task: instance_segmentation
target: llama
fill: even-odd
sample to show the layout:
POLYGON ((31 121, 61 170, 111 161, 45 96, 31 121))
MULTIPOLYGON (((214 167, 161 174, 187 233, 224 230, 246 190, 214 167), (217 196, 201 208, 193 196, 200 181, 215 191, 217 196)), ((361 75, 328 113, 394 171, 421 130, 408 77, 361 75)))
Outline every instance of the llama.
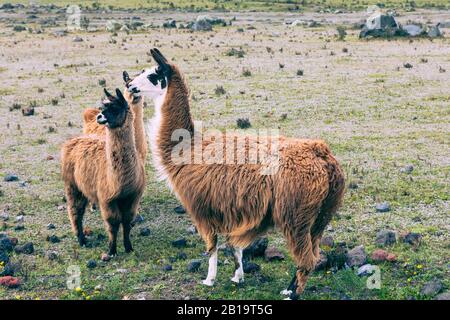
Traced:
MULTIPOLYGON (((143 112, 144 99, 139 92, 133 92, 128 89, 128 85, 131 81, 129 74, 125 71, 123 71, 123 78, 126 87, 124 91, 124 96, 130 106, 131 111, 134 115, 135 142, 139 154, 144 162, 145 162, 147 154, 147 141, 144 127, 143 112)), ((89 134, 106 135, 106 127, 97 123, 96 119, 101 110, 94 108, 86 108, 83 113, 83 134, 89 134)))
POLYGON ((116 89, 117 98, 104 89, 107 99, 104 103, 101 111, 97 116, 97 122, 107 128, 104 136, 86 135, 70 139, 63 145, 61 163, 69 216, 73 230, 77 237, 80 245, 85 245, 86 241, 83 231, 83 217, 87 201, 98 204, 109 236, 109 245, 108 256, 114 256, 117 252, 117 234, 121 223, 123 228, 124 243, 125 251, 130 253, 133 249, 130 239, 131 223, 135 215, 145 187, 144 165, 137 151, 134 135, 134 116, 120 90, 116 89))
MULTIPOLYGON (((262 164, 209 164, 175 163, 172 157, 174 149, 179 142, 171 140, 173 132, 178 129, 183 129, 194 136, 194 123, 191 117, 188 88, 178 67, 168 62, 156 48, 151 53, 158 66, 146 71, 131 82, 129 86, 154 99, 155 105, 155 116, 148 128, 153 132, 150 140, 153 160, 160 177, 166 181, 189 213, 205 243, 209 258, 208 276, 202 283, 211 287, 214 283, 217 271, 218 235, 224 235, 228 244, 235 248, 234 252, 236 268, 232 281, 241 282, 244 278, 242 258, 243 249, 274 226, 282 230, 297 267, 293 280, 285 292, 295 298, 303 292, 309 274, 314 268, 319 257, 319 244, 325 228, 339 207, 344 193, 344 176, 340 166, 328 147, 323 141, 279 137, 279 161, 278 170, 272 175, 261 175, 262 164)), ((202 141, 201 150, 216 142, 202 141)), ((243 150, 234 150, 239 153, 253 151, 247 144, 243 150)), ((193 154, 190 159, 195 158, 195 145, 191 139, 193 154)))

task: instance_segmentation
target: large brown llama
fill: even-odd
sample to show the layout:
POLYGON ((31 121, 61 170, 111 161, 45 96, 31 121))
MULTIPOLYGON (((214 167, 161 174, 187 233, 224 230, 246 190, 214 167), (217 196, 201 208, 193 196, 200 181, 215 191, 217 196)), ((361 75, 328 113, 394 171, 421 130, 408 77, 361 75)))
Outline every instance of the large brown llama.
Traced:
POLYGON ((97 117, 97 122, 106 126, 106 136, 90 135, 85 135, 71 139, 62 146, 62 176, 64 181, 69 215, 73 230, 77 236, 80 245, 85 245, 86 241, 83 231, 83 217, 87 201, 98 204, 109 236, 109 246, 108 255, 113 257, 117 252, 117 234, 121 224, 123 228, 124 244, 126 253, 133 250, 130 239, 131 223, 135 215, 145 187, 144 166, 136 147, 134 135, 134 116, 120 90, 116 89, 117 98, 105 91, 107 99, 97 117))
MULTIPOLYGON (((125 83, 124 96, 127 101, 134 116, 135 141, 138 153, 139 153, 145 163, 148 147, 145 130, 143 112, 144 100, 140 92, 137 91, 133 92, 128 90, 128 86, 131 81, 129 74, 125 71, 123 71, 123 79, 125 83)), ((83 113, 83 134, 89 134, 106 135, 106 127, 97 123, 96 119, 100 111, 98 108, 86 108, 83 113)))
MULTIPOLYGON (((339 207, 344 193, 344 176, 340 167, 327 145, 323 141, 278 137, 270 137, 278 140, 279 156, 278 169, 272 174, 261 174, 266 164, 240 164, 236 159, 248 158, 250 152, 256 152, 248 144, 243 148, 232 147, 236 155, 231 164, 216 163, 208 164, 208 155, 204 154, 205 149, 210 147, 218 140, 210 141, 202 140, 200 148, 196 148, 194 139, 188 140, 193 153, 186 158, 192 161, 198 155, 196 150, 200 149, 204 160, 199 164, 174 161, 173 155, 180 142, 177 138, 173 139, 174 130, 183 129, 190 137, 194 137, 194 124, 191 118, 188 87, 178 67, 168 62, 157 49, 150 51, 158 66, 148 70, 133 80, 130 84, 153 98, 155 102, 155 117, 149 126, 153 133, 150 140, 154 163, 161 177, 166 180, 171 188, 189 213, 205 243, 210 256, 207 279, 202 282, 206 285, 213 285, 217 270, 217 235, 224 235, 229 245, 235 248, 236 271, 231 281, 238 282, 243 280, 242 250, 258 237, 274 226, 279 228, 285 236, 291 253, 297 266, 297 270, 291 283, 285 292, 290 294, 293 299, 303 292, 309 274, 314 268, 319 257, 319 244, 325 228, 339 207)), ((247 140, 258 140, 249 136, 247 140)))

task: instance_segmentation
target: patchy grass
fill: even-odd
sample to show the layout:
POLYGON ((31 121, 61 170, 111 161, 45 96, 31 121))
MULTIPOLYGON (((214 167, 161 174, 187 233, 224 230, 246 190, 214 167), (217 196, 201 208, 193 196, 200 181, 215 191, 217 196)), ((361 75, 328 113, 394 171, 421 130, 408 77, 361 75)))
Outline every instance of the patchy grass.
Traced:
MULTIPOLYGON (((81 34, 86 43, 95 44, 95 48, 72 43, 72 36, 57 38, 49 30, 37 37, 24 33, 9 35, 7 26, 0 25, 0 45, 8 66, 1 71, 6 82, 0 83, 0 212, 7 211, 11 218, 0 228, 23 243, 31 240, 36 248, 33 255, 13 254, 11 259, 22 266, 19 276, 25 281, 19 289, 10 290, 0 287, 0 299, 121 299, 125 297, 225 299, 280 299, 279 293, 290 281, 294 268, 282 236, 276 232, 269 233, 270 244, 279 247, 287 257, 285 261, 268 263, 255 258, 262 271, 246 276, 246 282, 238 287, 230 281, 233 270, 232 260, 221 252, 218 279, 213 289, 199 285, 207 272, 207 260, 202 254, 205 248, 200 238, 185 231, 191 224, 188 215, 177 215, 173 210, 179 203, 164 184, 157 182, 150 158, 147 167, 148 183, 140 211, 145 220, 134 228, 132 236, 135 252, 126 255, 119 244, 119 255, 108 263, 99 262, 100 255, 106 248, 105 231, 98 211, 86 213, 86 224, 92 231, 91 248, 79 248, 70 229, 63 198, 63 187, 59 170, 59 149, 64 140, 81 133, 82 109, 96 105, 102 95, 102 85, 111 88, 122 86, 122 70, 137 73, 149 66, 146 62, 150 39, 184 71, 193 95, 192 110, 194 119, 204 121, 204 127, 222 129, 235 128, 237 118, 248 118, 253 128, 278 128, 287 136, 325 139, 343 165, 348 182, 353 182, 359 187, 347 190, 343 208, 326 233, 349 246, 364 245, 370 255, 376 248, 374 241, 378 230, 389 227, 400 233, 411 231, 423 234, 422 244, 416 249, 400 242, 388 249, 398 256, 398 262, 380 264, 382 284, 380 290, 367 290, 366 279, 356 276, 354 270, 324 271, 313 273, 302 299, 424 299, 420 292, 424 283, 434 278, 440 278, 448 290, 449 222, 449 115, 448 74, 439 72, 438 65, 450 71, 449 39, 402 41, 359 41, 350 30, 345 42, 324 38, 323 32, 334 36, 335 26, 322 26, 320 32, 312 28, 289 28, 282 24, 284 16, 280 15, 280 21, 256 21, 255 28, 235 35, 235 27, 222 27, 211 33, 190 33, 183 30, 153 29, 128 35, 119 32, 117 43, 109 43, 110 35, 102 31, 81 34), (81 291, 67 290, 67 267, 77 265, 81 270, 81 291), (170 262, 181 250, 171 247, 171 240, 185 236, 190 246, 184 249, 188 259, 170 262), (27 107, 37 99, 36 115, 28 117, 9 109, 15 102, 27 107), (185 270, 191 258, 203 260, 199 272, 190 273, 185 270), (388 200, 393 210, 386 213, 375 213, 375 203, 388 200), (246 51, 239 59, 225 54, 229 48, 242 48, 246 51), (14 230, 17 215, 24 215, 24 230, 14 230), (18 174, 20 182, 4 182, 3 177, 11 173, 18 174), (16 74, 25 61, 34 73, 16 74), (45 237, 55 234, 62 240, 57 244, 48 243, 45 237), (414 69, 395 71, 406 61, 411 61, 414 69), (152 233, 146 237, 138 236, 141 227, 149 227, 152 233), (58 258, 52 261, 46 258, 47 251, 57 251, 58 258), (89 270, 87 263, 91 258, 97 261, 98 267, 89 270), (400 172, 405 165, 413 165, 412 174, 400 172), (216 95, 215 88, 226 88, 226 94, 216 95), (166 264, 172 264, 173 271, 162 271, 166 264), (427 64, 418 63, 420 56, 429 59, 427 64), (55 224, 56 230, 47 230, 48 223, 55 224)), ((151 102, 147 100, 146 119, 154 113, 151 102)))

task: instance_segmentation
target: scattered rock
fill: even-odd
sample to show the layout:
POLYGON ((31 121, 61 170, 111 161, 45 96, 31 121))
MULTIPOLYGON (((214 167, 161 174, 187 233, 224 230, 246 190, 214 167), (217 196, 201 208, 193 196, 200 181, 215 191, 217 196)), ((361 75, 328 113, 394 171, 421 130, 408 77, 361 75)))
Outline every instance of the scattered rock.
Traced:
POLYGON ((366 264, 358 268, 357 273, 358 276, 367 276, 371 275, 374 271, 376 267, 370 264, 366 264))
POLYGON ((192 234, 192 235, 197 233, 197 230, 195 226, 193 225, 192 225, 187 228, 187 232, 190 234, 192 234))
POLYGON ((47 225, 47 229, 50 230, 52 230, 56 228, 54 224, 50 223, 47 225))
POLYGON ((403 64, 404 68, 410 69, 413 68, 413 65, 409 63, 405 63, 403 64))
POLYGON ((84 41, 83 38, 82 38, 78 36, 76 36, 73 40, 73 42, 83 42, 84 41))
POLYGON ((103 253, 101 256, 101 260, 105 262, 106 262, 110 261, 112 257, 106 253, 103 253))
POLYGON ((20 285, 21 284, 20 279, 10 276, 3 276, 5 277, 0 277, 0 285, 9 288, 18 288, 20 285))
POLYGON ((164 271, 168 272, 166 271, 172 271, 173 269, 172 265, 168 264, 167 266, 166 264, 163 268, 163 272, 164 271))
POLYGON ((144 218, 142 215, 138 214, 134 219, 132 223, 133 225, 135 224, 139 224, 143 223, 145 219, 144 218))
POLYGON ((191 29, 195 31, 212 31, 212 24, 210 21, 212 20, 207 16, 198 16, 195 22, 192 24, 191 29))
POLYGON ((52 261, 57 259, 58 257, 58 253, 55 251, 47 251, 45 255, 47 259, 52 261))
POLYGON ((249 258, 257 257, 261 257, 265 255, 264 254, 268 246, 268 238, 264 237, 259 239, 255 241, 250 245, 246 248, 245 248, 243 252, 243 256, 249 258))
POLYGON ((354 266, 358 267, 361 266, 366 263, 367 259, 367 256, 365 251, 364 246, 361 245, 354 248, 349 251, 348 252, 346 256, 346 262, 349 267, 354 267, 354 266))
POLYGON ((139 233, 141 237, 142 236, 148 236, 152 233, 151 232, 150 228, 146 227, 142 227, 144 228, 141 228, 139 233))
POLYGON ((389 212, 391 210, 390 205, 388 202, 384 202, 376 204, 376 211, 379 212, 389 212))
POLYGON ((49 235, 51 236, 47 236, 46 239, 48 241, 52 243, 59 243, 61 241, 58 236, 54 235, 49 235))
POLYGON ((9 220, 9 216, 6 212, 2 212, 1 214, 0 212, 0 220, 3 221, 7 221, 9 220))
POLYGON ((267 262, 276 261, 280 261, 285 259, 285 257, 283 253, 278 249, 275 247, 270 247, 266 249, 264 255, 265 259, 267 262))
POLYGON ((450 291, 445 291, 447 292, 444 292, 440 294, 438 294, 435 298, 435 300, 450 300, 450 291))
POLYGON ((376 244, 382 246, 386 246, 391 245, 396 243, 396 234, 394 231, 386 229, 379 231, 376 236, 376 244))
POLYGON ((14 229, 16 231, 20 231, 25 229, 25 226, 23 224, 19 224, 15 226, 14 229))
POLYGON ((431 38, 441 37, 442 35, 442 34, 439 28, 439 23, 438 25, 432 26, 429 29, 427 35, 431 38))
POLYGON ((425 296, 430 297, 437 295, 443 288, 443 285, 441 281, 436 279, 433 279, 425 284, 422 289, 421 292, 421 294, 425 296))
POLYGON ((253 273, 258 272, 261 268, 258 264, 244 260, 243 263, 243 269, 244 273, 253 273))
POLYGON ((414 168, 412 165, 408 165, 400 169, 400 172, 409 174, 413 172, 414 168))
POLYGON ((5 237, 0 239, 0 251, 2 251, 11 252, 14 248, 15 244, 14 246, 13 240, 12 242, 11 239, 7 237, 5 237))
POLYGON ((187 267, 187 270, 190 272, 197 272, 200 267, 201 263, 201 260, 193 260, 191 261, 190 261, 187 267))
POLYGON ((86 265, 88 267, 86 268, 93 269, 97 267, 97 263, 94 259, 90 259, 90 261, 89 259, 86 265))
POLYGON ((421 242, 422 238, 422 234, 410 232, 403 236, 402 237, 403 242, 411 245, 415 247, 419 246, 421 242))
POLYGON ((28 242, 28 243, 23 244, 25 245, 17 246, 15 248, 15 252, 19 254, 33 254, 34 252, 34 246, 32 242, 28 242))
POLYGON ((106 25, 106 30, 110 32, 119 31, 122 26, 123 25, 114 20, 109 20, 106 25))
POLYGON ((19 179, 17 175, 11 174, 9 174, 5 176, 4 179, 5 182, 11 182, 18 181, 19 179))
POLYGON ((187 255, 186 253, 181 251, 182 252, 177 253, 176 259, 179 260, 185 260, 187 259, 187 255))
POLYGON ((388 252, 382 249, 378 249, 374 251, 371 256, 371 259, 376 262, 382 262, 386 261, 389 254, 388 253, 388 252))
POLYGON ((320 244, 322 246, 324 246, 330 248, 334 247, 334 240, 332 236, 324 236, 326 237, 322 237, 320 244))
POLYGON ((15 222, 18 223, 23 223, 24 221, 24 215, 20 215, 16 217, 15 222))
POLYGON ((164 28, 168 28, 168 29, 172 28, 176 28, 177 27, 176 22, 175 20, 169 20, 171 21, 167 21, 163 23, 162 27, 164 28))
POLYGON ((6 264, 9 262, 9 257, 7 253, 5 252, 7 251, 0 250, 0 262, 6 264))
POLYGON ((172 246, 176 247, 177 248, 183 248, 187 246, 187 240, 185 238, 182 238, 172 241, 172 246))
POLYGON ((25 116, 31 116, 35 114, 35 110, 34 107, 25 107, 27 108, 22 108, 22 115, 25 116))
POLYGON ((413 24, 409 24, 409 25, 402 26, 402 28, 409 36, 413 37, 423 35, 424 32, 425 34, 425 31, 421 26, 413 24))
POLYGON ((175 213, 180 214, 185 214, 186 212, 185 208, 181 205, 174 208, 175 213))
POLYGON ((237 118, 236 124, 237 122, 237 127, 241 129, 246 129, 251 127, 251 124, 249 119, 247 118, 239 118, 238 120, 237 118))

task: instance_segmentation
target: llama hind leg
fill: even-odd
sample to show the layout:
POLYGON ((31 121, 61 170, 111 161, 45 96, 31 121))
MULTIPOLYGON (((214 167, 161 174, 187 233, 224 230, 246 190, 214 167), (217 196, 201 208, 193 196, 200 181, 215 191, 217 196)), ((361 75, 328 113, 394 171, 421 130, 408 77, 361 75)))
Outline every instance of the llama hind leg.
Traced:
POLYGON ((66 186, 65 190, 66 188, 67 207, 69 218, 71 222, 72 228, 74 233, 77 237, 80 246, 86 246, 86 239, 84 235, 83 228, 83 219, 86 206, 88 202, 84 196, 76 187, 72 186, 66 186))
POLYGON ((213 286, 217 273, 218 254, 217 241, 217 235, 211 235, 206 238, 207 245, 207 251, 209 255, 208 275, 207 275, 206 279, 202 281, 203 284, 207 286, 213 286))
POLYGON ((118 209, 116 204, 109 205, 101 205, 101 210, 102 214, 108 234, 109 239, 109 243, 108 256, 115 256, 117 253, 117 237, 118 231, 120 227, 121 222, 120 213, 118 209))
POLYGON ((242 262, 243 256, 243 249, 241 248, 234 248, 235 266, 236 267, 235 272, 233 278, 230 280, 236 283, 240 283, 244 281, 243 260, 242 262))

